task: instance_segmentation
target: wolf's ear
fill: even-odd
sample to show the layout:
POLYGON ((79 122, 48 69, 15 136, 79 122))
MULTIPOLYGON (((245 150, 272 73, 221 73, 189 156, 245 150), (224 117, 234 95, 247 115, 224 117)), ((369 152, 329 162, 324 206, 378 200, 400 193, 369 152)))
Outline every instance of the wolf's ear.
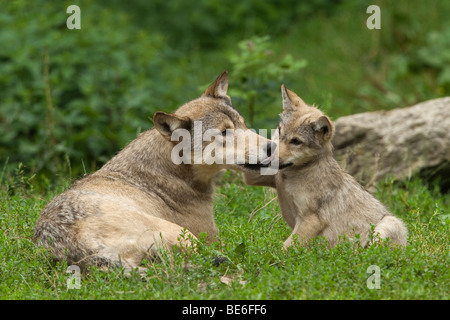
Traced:
POLYGON ((189 130, 191 125, 191 120, 186 117, 180 117, 174 114, 170 114, 163 112, 159 111, 154 114, 153 120, 156 130, 166 139, 171 140, 172 132, 177 129, 185 129, 189 130))
POLYGON ((335 129, 333 124, 330 119, 326 116, 321 116, 319 119, 314 122, 310 123, 314 131, 318 137, 320 141, 325 142, 329 141, 333 137, 335 129))
POLYGON ((283 84, 282 83, 281 89, 283 101, 283 111, 288 112, 294 111, 296 108, 307 106, 307 104, 299 97, 292 91, 286 88, 287 87, 283 84))
POLYGON ((227 95, 228 85, 228 73, 225 69, 219 76, 206 90, 203 95, 204 96, 218 97, 229 98, 227 95))

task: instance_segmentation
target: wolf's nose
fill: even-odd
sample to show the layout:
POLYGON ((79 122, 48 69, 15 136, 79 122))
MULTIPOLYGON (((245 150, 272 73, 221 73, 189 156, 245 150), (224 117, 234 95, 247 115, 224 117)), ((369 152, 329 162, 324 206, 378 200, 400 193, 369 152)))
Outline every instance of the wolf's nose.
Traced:
POLYGON ((270 157, 273 151, 276 149, 277 145, 276 143, 272 142, 271 142, 266 145, 265 151, 268 157, 270 157))

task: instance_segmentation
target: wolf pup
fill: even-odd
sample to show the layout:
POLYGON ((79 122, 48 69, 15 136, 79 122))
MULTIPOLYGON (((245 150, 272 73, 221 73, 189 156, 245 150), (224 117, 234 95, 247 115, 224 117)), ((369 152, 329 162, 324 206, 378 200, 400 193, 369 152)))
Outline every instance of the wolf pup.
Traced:
MULTIPOLYGON (((180 244, 180 232, 196 237, 202 232, 206 232, 208 241, 213 241, 217 232, 213 214, 214 178, 221 169, 253 170, 259 166, 250 164, 267 158, 272 145, 270 141, 247 129, 242 116, 235 110, 227 93, 228 85, 228 74, 225 70, 206 90, 202 96, 183 105, 174 113, 156 112, 154 116, 154 128, 141 134, 97 171, 76 181, 71 188, 56 197, 45 206, 37 222, 34 233, 34 241, 50 249, 57 259, 67 259, 69 264, 76 264, 82 267, 91 264, 103 266, 123 266, 129 271, 139 266, 143 259, 151 259, 158 248, 190 244, 188 237, 180 244), (177 129, 192 134, 196 124, 201 124, 201 136, 206 130, 213 129, 220 133, 227 132, 227 138, 242 134, 258 136, 258 147, 245 146, 245 160, 240 163, 215 163, 209 159, 213 153, 204 154, 200 162, 174 163, 172 156, 177 141, 172 141, 172 135, 177 129)), ((208 147, 224 148, 224 137, 218 135, 213 139, 200 139, 200 143, 194 139, 190 143, 192 149, 203 151, 208 147)), ((225 148, 222 156, 233 158, 236 148, 225 148)))
POLYGON ((317 236, 324 236, 328 241, 329 248, 335 246, 341 236, 352 238, 355 234, 359 234, 361 246, 366 246, 370 240, 371 226, 375 226, 374 231, 381 238, 390 238, 393 244, 404 246, 407 244, 407 230, 403 222, 392 214, 351 176, 343 171, 333 156, 331 142, 334 132, 334 126, 330 119, 317 108, 309 106, 293 92, 282 85, 283 109, 277 129, 272 140, 278 143, 279 147, 278 151, 272 152, 271 161, 279 161, 279 172, 274 176, 264 176, 253 173, 245 173, 244 177, 246 184, 276 187, 283 217, 292 229, 292 233, 284 243, 285 248, 291 245, 293 241, 293 235, 297 235, 299 242, 306 247, 311 239, 317 236))

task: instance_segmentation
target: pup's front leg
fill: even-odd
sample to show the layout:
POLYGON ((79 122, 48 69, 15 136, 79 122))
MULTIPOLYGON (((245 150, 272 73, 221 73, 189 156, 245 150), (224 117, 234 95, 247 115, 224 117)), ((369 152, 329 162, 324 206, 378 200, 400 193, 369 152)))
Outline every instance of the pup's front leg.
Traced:
POLYGON ((271 187, 276 188, 275 179, 275 175, 262 175, 258 173, 251 173, 245 172, 244 175, 244 182, 249 185, 258 186, 267 186, 271 187))
POLYGON ((295 226, 292 233, 284 243, 283 248, 285 249, 293 244, 294 241, 292 236, 297 235, 300 245, 307 247, 309 243, 314 237, 318 236, 323 229, 324 225, 316 214, 313 214, 301 219, 298 218, 295 226))

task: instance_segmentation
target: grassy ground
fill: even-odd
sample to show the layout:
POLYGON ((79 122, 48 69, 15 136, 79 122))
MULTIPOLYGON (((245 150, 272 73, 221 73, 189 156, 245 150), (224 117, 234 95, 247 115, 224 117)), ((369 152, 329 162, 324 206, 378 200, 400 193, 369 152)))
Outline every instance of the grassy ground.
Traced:
POLYGON ((424 185, 421 181, 415 180, 399 185, 389 182, 378 187, 377 195, 392 211, 406 222, 410 232, 408 246, 404 249, 392 249, 383 244, 361 250, 348 242, 328 250, 322 240, 314 241, 310 249, 292 248, 286 251, 281 250, 282 243, 291 231, 280 216, 277 200, 271 201, 275 196, 269 189, 244 185, 237 174, 228 173, 220 179, 215 202, 215 215, 220 234, 220 243, 205 245, 201 238, 197 252, 173 253, 162 251, 155 263, 146 263, 148 274, 145 279, 136 274, 127 279, 119 269, 107 273, 94 268, 81 275, 80 289, 67 289, 72 276, 66 272, 68 266, 64 263, 54 265, 45 250, 36 247, 31 240, 34 226, 40 211, 50 198, 63 189, 43 194, 34 190, 24 191, 18 189, 2 190, 0 194, 0 299, 449 299, 449 223, 450 195, 441 195, 438 190, 424 185), (372 283, 374 272, 367 269, 373 265, 380 268, 380 289, 368 289, 368 282, 372 283), (214 258, 220 256, 228 259, 220 265, 214 265, 214 258))

